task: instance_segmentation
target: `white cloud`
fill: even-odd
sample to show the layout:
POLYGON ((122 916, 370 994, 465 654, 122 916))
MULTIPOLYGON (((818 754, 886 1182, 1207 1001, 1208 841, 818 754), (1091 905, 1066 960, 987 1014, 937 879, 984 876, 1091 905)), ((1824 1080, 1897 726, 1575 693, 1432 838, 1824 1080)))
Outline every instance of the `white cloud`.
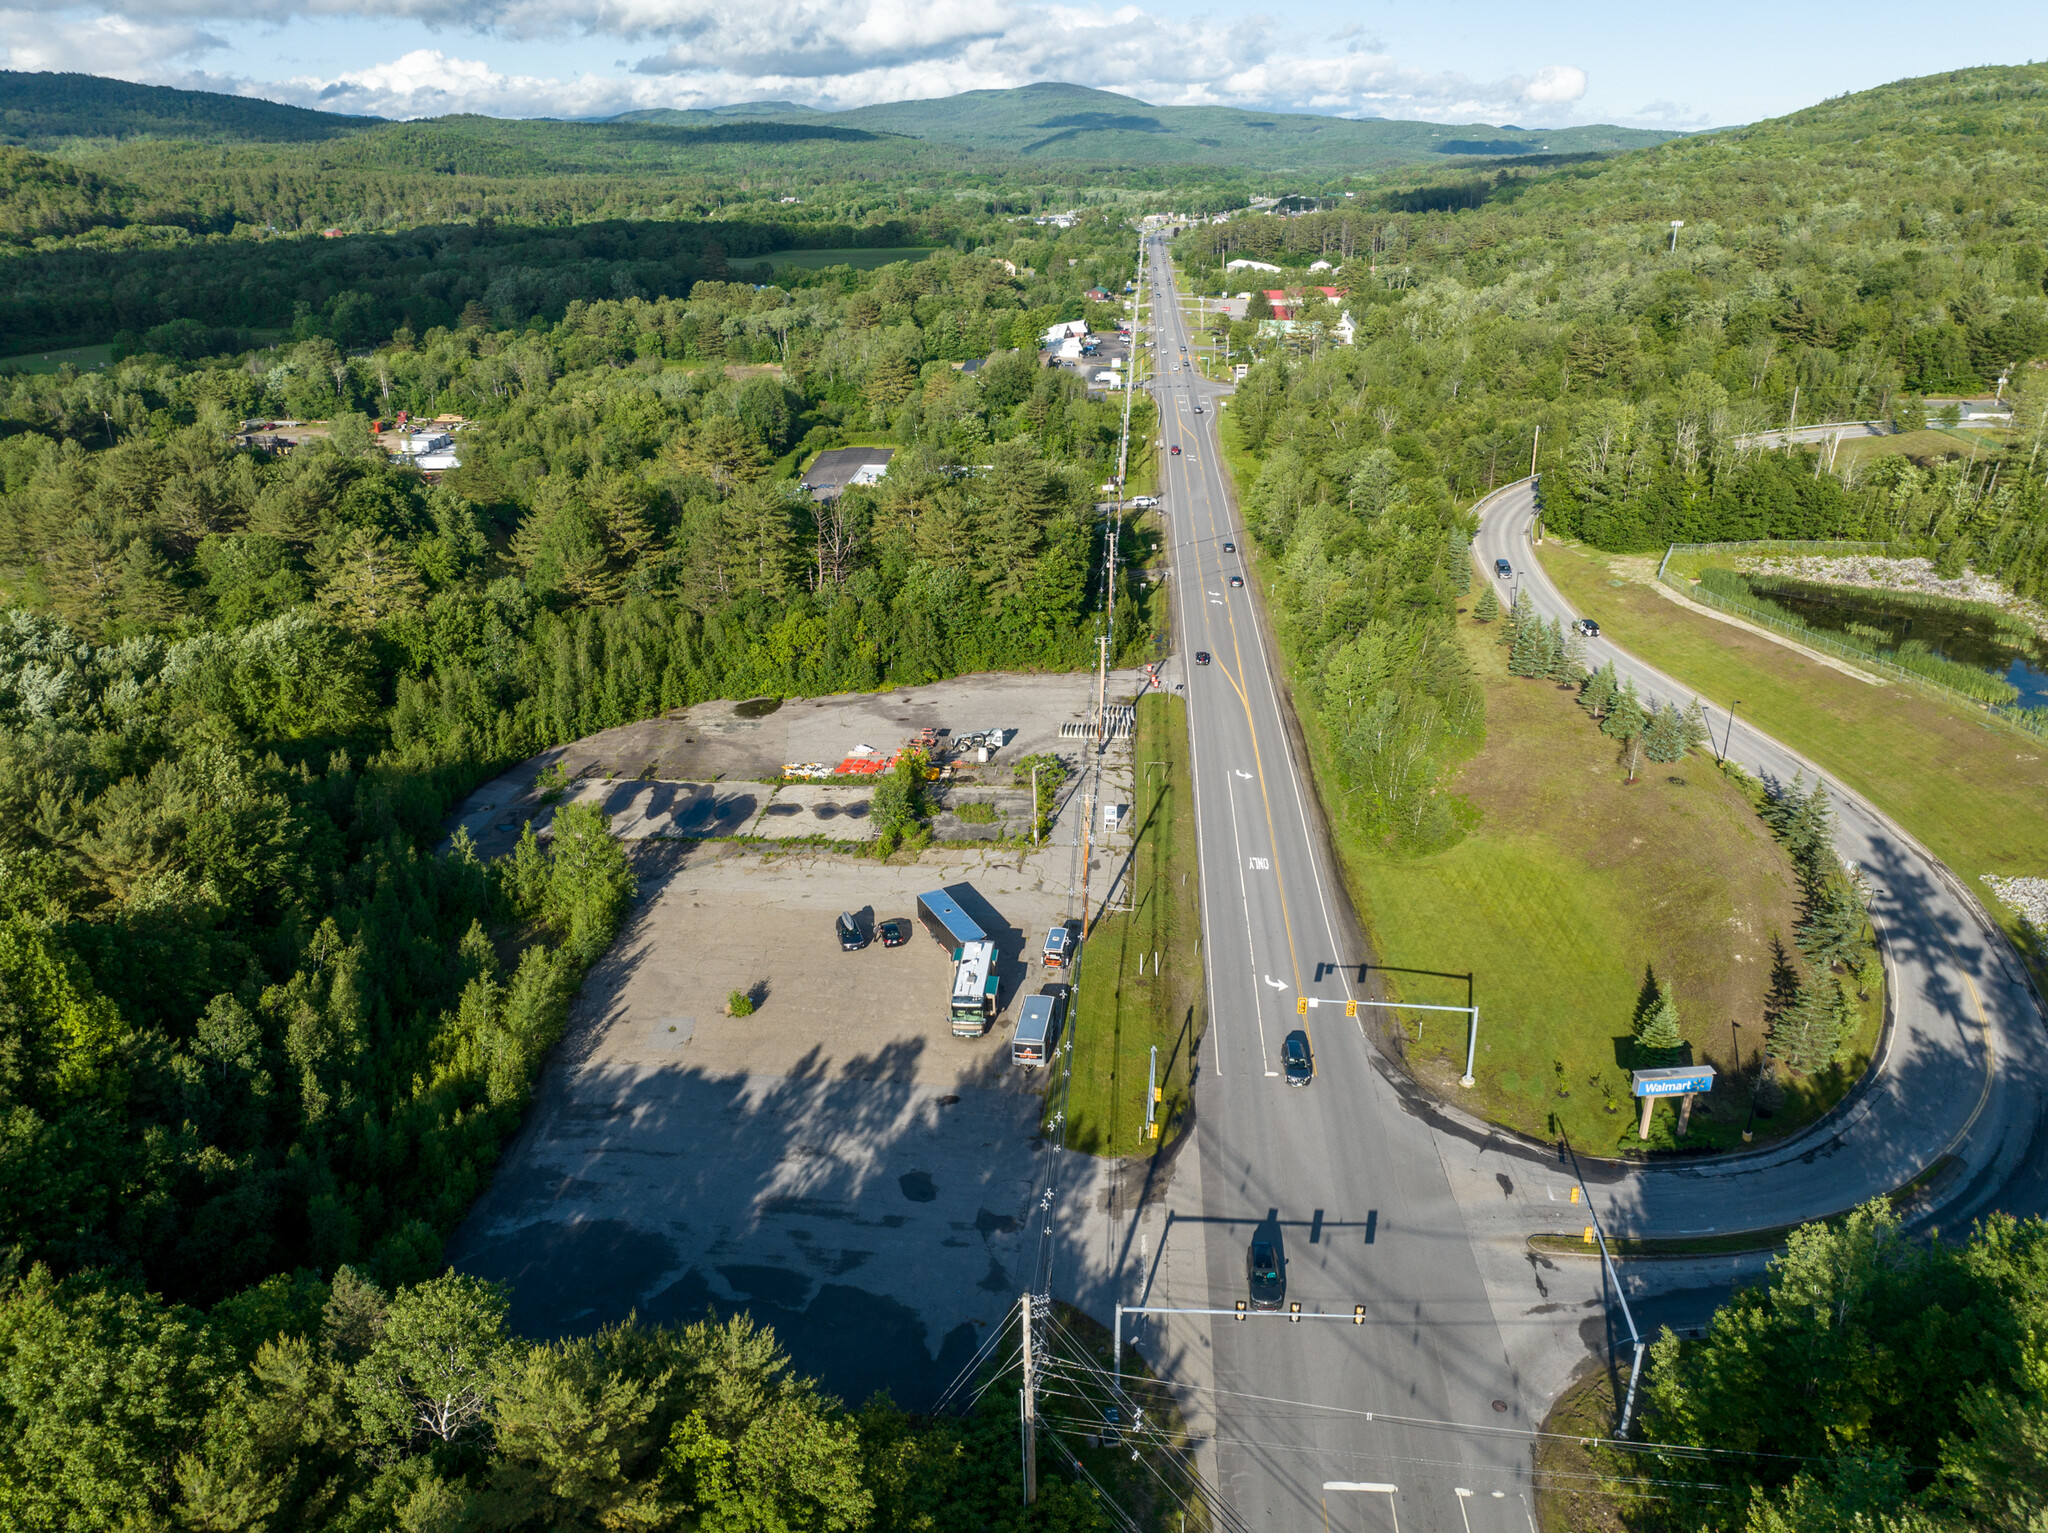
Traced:
MULTIPOLYGON (((625 75, 516 73, 461 56, 460 47, 418 48, 368 68, 235 84, 244 93, 335 109, 403 117, 470 111, 507 115, 596 115, 638 106, 692 106, 772 97, 839 108, 1057 80, 1097 86, 1161 104, 1202 104, 1461 122, 1512 120, 1537 126, 1565 122, 1588 86, 1582 68, 1551 64, 1489 83, 1405 65, 1359 27, 1315 36, 1263 17, 1234 22, 1170 17, 1137 5, 1034 4, 1021 0, 577 0, 378 0, 373 13, 455 32, 488 33, 545 59, 548 39, 602 36, 644 49, 625 75)), ((11 67, 69 67, 168 81, 165 64, 220 45, 212 34, 162 19, 232 16, 248 48, 249 23, 275 23, 281 41, 295 17, 372 14, 369 0, 251 0, 230 10, 226 0, 150 0, 147 22, 112 13, 84 18, 55 0, 49 10, 0 12, 53 41, 43 54, 11 67)))
POLYGON ((55 24, 49 15, 34 10, 0 9, 0 57, 8 69, 23 71, 73 71, 129 76, 161 67, 165 61, 187 58, 228 46, 222 38, 189 24, 164 24, 117 14, 99 14, 55 24))

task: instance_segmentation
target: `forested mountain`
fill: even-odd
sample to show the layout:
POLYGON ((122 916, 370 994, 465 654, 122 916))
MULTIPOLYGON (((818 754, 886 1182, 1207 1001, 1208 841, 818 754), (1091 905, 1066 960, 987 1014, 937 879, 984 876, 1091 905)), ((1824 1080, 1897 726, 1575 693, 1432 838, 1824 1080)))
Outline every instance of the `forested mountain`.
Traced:
POLYGON ((1662 131, 1593 126, 1545 130, 1245 111, 1236 108, 1155 106, 1121 94, 1056 81, 1008 89, 975 91, 944 98, 879 104, 829 113, 765 102, 707 112, 647 111, 628 114, 619 121, 710 123, 741 113, 796 123, 821 124, 900 135, 988 154, 1134 165, 1175 163, 1242 170, 1305 172, 1320 179, 1332 172, 1394 167, 1451 157, 1597 153, 1647 146, 1674 136, 1662 131))
POLYGON ((289 143, 330 139, 378 123, 378 119, 314 111, 255 98, 144 85, 85 74, 0 70, 0 143, 41 149, 72 139, 171 138, 188 141, 289 143))

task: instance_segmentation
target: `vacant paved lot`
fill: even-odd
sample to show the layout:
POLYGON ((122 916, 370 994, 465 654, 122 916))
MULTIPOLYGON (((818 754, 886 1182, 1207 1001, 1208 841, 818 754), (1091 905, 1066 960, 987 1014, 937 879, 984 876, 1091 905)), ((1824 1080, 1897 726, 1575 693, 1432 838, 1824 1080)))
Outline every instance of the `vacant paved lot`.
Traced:
POLYGON ((1041 1079, 1006 1064, 1019 991, 1035 990, 1042 976, 1023 961, 1052 922, 1069 914, 1070 848, 1024 858, 930 853, 919 866, 884 866, 828 852, 767 853, 720 844, 646 843, 637 848, 644 895, 619 943, 592 972, 522 1134, 450 1249, 457 1266, 515 1284, 514 1323, 535 1336, 580 1332, 633 1311, 667 1321, 744 1307, 775 1327, 801 1368, 855 1403, 885 1386, 906 1406, 928 1404, 1024 1287, 1031 1257, 1022 1231, 1042 1169, 1037 1130, 1041 1079), (966 881, 986 901, 1004 958, 1003 1013, 987 1038, 954 1040, 945 1017, 951 964, 921 929, 906 948, 840 953, 831 926, 842 908, 876 919, 911 915, 918 891, 966 881), (726 996, 737 988, 761 996, 755 1016, 724 1017, 726 996))

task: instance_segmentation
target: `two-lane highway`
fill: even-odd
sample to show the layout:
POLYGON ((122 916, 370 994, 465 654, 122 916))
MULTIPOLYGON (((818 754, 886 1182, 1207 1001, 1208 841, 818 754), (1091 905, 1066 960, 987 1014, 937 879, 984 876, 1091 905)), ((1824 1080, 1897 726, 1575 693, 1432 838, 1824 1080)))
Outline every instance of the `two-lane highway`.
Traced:
POLYGON ((1364 1031, 1343 1013, 1363 955, 1333 888, 1311 794, 1287 728, 1215 437, 1218 388, 1199 377, 1162 242, 1149 255, 1164 512, 1171 544, 1177 647, 1186 678, 1201 872, 1209 1026, 1203 1042, 1196 1137, 1205 1197, 1201 1219, 1175 1219, 1170 1239, 1203 1241, 1212 1303, 1223 1309, 1248 1296, 1246 1254, 1254 1237, 1275 1244, 1285 1267, 1287 1300, 1312 1313, 1344 1315, 1365 1304, 1365 1322, 1217 1318, 1211 1326, 1218 1487, 1245 1525, 1259 1530, 1400 1528, 1525 1533, 1534 1527, 1527 1415, 1436 1145, 1373 1065, 1364 1031), (1297 1028, 1309 1033, 1317 1071, 1311 1086, 1290 1088, 1281 1069, 1284 1041, 1297 1028), (1323 1003, 1301 1015, 1302 997, 1323 1003))

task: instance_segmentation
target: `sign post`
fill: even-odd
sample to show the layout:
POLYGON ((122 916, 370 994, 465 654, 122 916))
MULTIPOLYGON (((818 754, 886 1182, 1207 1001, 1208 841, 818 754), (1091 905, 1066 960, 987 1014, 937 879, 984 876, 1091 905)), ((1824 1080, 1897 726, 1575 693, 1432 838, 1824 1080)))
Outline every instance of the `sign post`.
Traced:
POLYGON ((1632 1092, 1642 1103, 1639 1125, 1639 1140, 1647 1140, 1655 1101, 1663 1096, 1681 1098, 1678 1137, 1684 1137, 1688 1130, 1694 1095, 1712 1090, 1715 1072, 1711 1064, 1632 1071, 1632 1092))

